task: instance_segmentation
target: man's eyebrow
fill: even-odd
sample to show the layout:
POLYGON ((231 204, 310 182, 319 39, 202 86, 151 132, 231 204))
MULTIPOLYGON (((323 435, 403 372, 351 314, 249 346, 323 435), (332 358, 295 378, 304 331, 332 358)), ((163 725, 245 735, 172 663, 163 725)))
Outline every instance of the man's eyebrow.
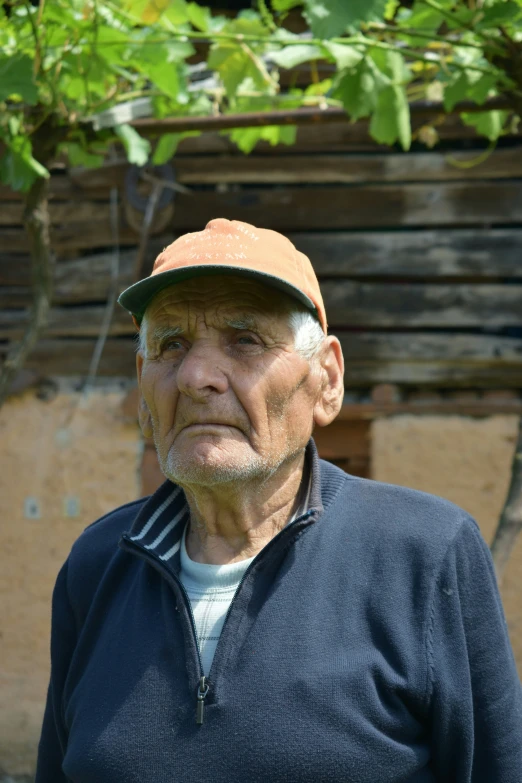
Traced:
POLYGON ((253 330, 259 327, 257 321, 251 316, 246 315, 238 318, 228 319, 225 322, 228 327, 238 330, 253 330))
POLYGON ((173 338, 178 336, 183 333, 184 329, 180 326, 175 327, 169 326, 158 326, 153 329, 151 333, 151 338, 153 345, 161 342, 167 338, 173 338))

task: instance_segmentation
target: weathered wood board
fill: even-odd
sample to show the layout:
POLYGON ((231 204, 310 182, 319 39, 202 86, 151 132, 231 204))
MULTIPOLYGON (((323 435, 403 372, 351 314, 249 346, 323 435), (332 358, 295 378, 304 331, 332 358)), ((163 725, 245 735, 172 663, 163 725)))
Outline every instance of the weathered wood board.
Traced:
POLYGON ((478 285, 459 284, 383 283, 361 283, 353 281, 325 280, 321 287, 330 327, 357 327, 427 328, 451 328, 511 327, 522 325, 522 286, 490 284, 478 285))
MULTIPOLYGON (((176 176, 190 191, 176 194, 173 217, 162 217, 148 243, 147 264, 180 233, 202 228, 209 219, 221 215, 284 231, 311 258, 320 280, 331 327, 341 340, 347 365, 346 386, 366 387, 383 382, 417 386, 466 387, 522 386, 522 338, 481 333, 485 330, 522 329, 522 148, 509 146, 493 153, 480 167, 458 168, 441 152, 353 154, 341 152, 347 128, 300 129, 311 145, 268 154, 262 147, 251 158, 236 154, 228 145, 214 149, 209 139, 176 158, 176 176), (308 155, 319 142, 318 130, 326 132, 320 154, 308 155), (327 138, 338 140, 329 148, 327 138)), ((127 164, 119 162, 100 169, 52 176, 51 189, 52 242, 57 255, 54 300, 47 330, 26 366, 42 374, 86 374, 106 308, 106 296, 132 283, 140 223, 129 226, 123 188, 127 164), (109 196, 112 187, 119 187, 119 261, 115 271, 109 196)), ((5 354, 9 342, 22 336, 31 299, 31 276, 20 198, 0 187, 0 356, 5 354)), ((116 305, 99 372, 102 376, 134 374, 134 327, 127 313, 116 305)), ((476 150, 461 151, 451 154, 467 166, 477 154, 476 150)))
POLYGON ((410 278, 467 277, 479 279, 522 277, 522 228, 491 229, 474 228, 470 229, 448 229, 397 231, 369 231, 347 232, 341 231, 318 233, 306 232, 289 235, 297 248, 309 256, 318 275, 342 278, 372 277, 393 278, 410 278))
MULTIPOLYGON (((319 278, 354 279, 408 279, 413 280, 444 278, 479 281, 495 281, 506 278, 522 278, 522 228, 492 229, 416 230, 404 232, 342 232, 289 234, 290 239, 311 258, 319 278)), ((82 256, 73 260, 64 260, 56 265, 54 301, 58 304, 100 301, 106 297, 110 286, 113 253, 109 251, 82 256)), ((0 307, 23 306, 29 302, 31 273, 28 255, 0 253, 0 307)), ((122 289, 131 283, 136 249, 120 251, 119 262, 118 286, 122 289)), ((174 235, 150 238, 146 257, 150 261, 173 239, 174 235)))
MULTIPOLYGON (((261 215, 263 226, 283 231, 411 228, 444 226, 457 228, 467 226, 487 227, 512 223, 522 224, 522 180, 497 181, 489 182, 389 185, 313 187, 249 188, 222 194, 215 191, 206 191, 178 196, 170 230, 175 233, 201 229, 210 220, 218 216, 258 223, 261 215)), ((71 214, 69 206, 55 204, 52 213, 54 221, 51 231, 53 245, 59 253, 111 246, 114 240, 108 204, 85 202, 74 219, 67 219, 71 214)), ((28 247, 24 229, 20 225, 1 228, 2 252, 27 252, 28 247)), ((119 240, 121 245, 136 245, 139 240, 138 232, 125 225, 122 217, 120 221, 119 240)), ((1 206, 6 219, 19 220, 20 206, 8 203, 1 206)))
MULTIPOLYGON (((389 153, 389 148, 377 144, 369 135, 369 123, 365 121, 355 123, 347 122, 339 122, 314 126, 302 126, 297 129, 296 143, 288 147, 274 147, 264 141, 255 146, 255 154, 276 157, 282 154, 298 154, 304 152, 316 153, 325 151, 334 152, 352 152, 356 150, 381 150, 389 153)), ((412 117, 413 137, 415 141, 417 130, 424 125, 436 125, 437 132, 441 140, 462 142, 463 140, 478 141, 475 129, 462 123, 458 115, 442 115, 437 118, 416 116, 412 117)), ((184 139, 179 146, 178 155, 228 152, 238 156, 242 154, 227 136, 214 133, 205 133, 198 137, 184 139)), ((511 136, 515 138, 520 137, 521 133, 519 129, 511 136)))
MULTIPOLYGON (((186 186, 229 184, 346 184, 388 182, 466 181, 475 180, 508 179, 522 176, 522 151, 520 146, 497 151, 479 165, 472 165, 478 156, 477 151, 432 152, 357 154, 347 153, 307 155, 292 154, 275 156, 268 165, 265 156, 207 155, 177 157, 173 162, 176 182, 186 186)), ((108 194, 111 187, 124 185, 128 164, 126 160, 120 160, 96 169, 73 169, 67 177, 62 177, 53 185, 52 192, 55 198, 63 197, 68 189, 71 194, 79 188, 92 195, 108 194)))

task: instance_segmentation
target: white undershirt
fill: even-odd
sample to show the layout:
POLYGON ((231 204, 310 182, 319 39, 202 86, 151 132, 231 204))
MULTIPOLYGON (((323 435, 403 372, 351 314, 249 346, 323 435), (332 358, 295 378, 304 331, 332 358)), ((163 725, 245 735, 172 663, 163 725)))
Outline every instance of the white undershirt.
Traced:
MULTIPOLYGON (((254 558, 250 558, 231 564, 218 565, 204 564, 192 560, 187 553, 186 540, 187 525, 183 533, 180 550, 180 579, 187 592, 194 617, 197 638, 202 660, 204 675, 208 676, 220 634, 222 630, 227 612, 244 573, 254 558)), ((289 523, 301 515, 309 508, 310 483, 308 479, 305 496, 289 523)))

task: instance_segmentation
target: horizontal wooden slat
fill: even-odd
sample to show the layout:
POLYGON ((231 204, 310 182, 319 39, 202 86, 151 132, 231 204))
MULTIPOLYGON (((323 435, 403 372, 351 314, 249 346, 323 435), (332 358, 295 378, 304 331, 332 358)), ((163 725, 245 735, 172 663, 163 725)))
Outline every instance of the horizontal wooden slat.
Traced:
POLYGON ((321 286, 329 321, 331 327, 388 327, 401 328, 446 327, 501 327, 522 325, 522 286, 514 285, 414 284, 361 283, 348 281, 326 280, 321 286))
MULTIPOLYGON (((364 284, 342 281, 325 281, 322 290, 331 330, 335 332, 349 327, 377 329, 387 327, 396 329, 509 327, 522 326, 522 286, 485 285, 481 286, 464 285, 364 284)), ((104 304, 82 306, 53 307, 47 333, 54 336, 96 336, 105 311, 104 304)), ((23 310, 14 309, 0 310, 0 339, 15 338, 21 333, 27 317, 23 310)), ((130 335, 135 331, 132 322, 120 307, 116 305, 110 334, 116 335, 130 335)), ((369 333, 365 338, 365 352, 381 345, 380 341, 369 333)), ((442 342, 460 344, 458 335, 444 334, 442 342)), ((362 334, 353 332, 351 338, 356 346, 362 334)), ((421 358, 426 347, 424 342, 418 352, 421 358)), ((410 349, 415 349, 413 334, 410 349)), ((350 340, 345 331, 343 339, 350 340)), ((395 347, 389 357, 395 356, 395 347)), ((389 339, 392 345, 392 334, 389 339)))
MULTIPOLYGON (((451 164, 452 159, 468 164, 477 158, 477 151, 447 153, 429 152, 425 153, 356 155, 352 154, 278 155, 267 165, 266 158, 261 156, 197 156, 181 158, 175 161, 176 175, 180 182, 187 185, 227 183, 248 184, 265 183, 276 184, 401 182, 456 181, 514 178, 522 176, 522 150, 518 147, 499 150, 491 155, 483 164, 464 168, 451 164)), ((104 170, 89 170, 89 176, 94 176, 104 170)), ((76 182, 83 184, 84 174, 76 182)))
POLYGON ((31 277, 30 259, 28 254, 12 254, 0 252, 0 286, 29 286, 31 277))
MULTIPOLYGON (((179 157, 173 161, 177 181, 185 185, 240 184, 276 184, 341 183, 458 181, 514 178, 522 176, 522 148, 517 147, 498 150, 480 165, 468 165, 477 159, 477 151, 442 153, 436 152, 397 154, 356 154, 278 155, 267 165, 266 157, 252 155, 239 157, 230 155, 212 156, 208 155, 179 157), (465 169, 453 164, 452 159, 469 166, 465 169)), ((71 185, 85 189, 87 195, 90 189, 110 188, 115 185, 122 186, 128 165, 124 160, 96 169, 73 170, 70 175, 71 185)))
POLYGON ((420 362, 447 362, 476 363, 501 368, 504 363, 522 363, 522 338, 477 334, 453 334, 429 332, 394 333, 386 331, 380 332, 355 333, 338 331, 336 333, 341 343, 345 359, 348 364, 362 360, 374 360, 386 363, 409 360, 420 362))
MULTIPOLYGON (((522 229, 455 229, 451 230, 417 230, 401 232, 360 232, 290 233, 289 237, 301 251, 308 254, 318 275, 350 278, 365 277, 399 278, 470 277, 477 279, 522 277, 521 253, 522 241, 522 229)), ((56 303, 68 303, 76 301, 98 301, 108 292, 112 252, 84 256, 78 259, 59 263, 56 268, 55 299, 56 303)), ((28 255, 0 254, 0 286, 28 287, 17 292, 0 290, 0 306, 19 306, 28 302, 31 275, 28 255), (10 304, 10 296, 18 297, 15 302, 10 304)), ((123 250, 120 255, 120 288, 130 283, 136 250, 123 250)), ((148 244, 147 259, 152 260, 174 236, 151 237, 148 244)))
POLYGON ((472 335, 421 333, 399 334, 385 333, 347 334, 339 333, 346 364, 345 375, 345 387, 367 386, 382 383, 444 387, 518 387, 522 385, 522 338, 514 338, 485 335, 472 335))
MULTIPOLYGON (((449 387, 522 388, 522 339, 480 335, 406 334, 399 335, 383 333, 379 335, 340 335, 346 362, 345 384, 347 388, 367 387, 377 383, 396 383, 402 385, 449 387)), ((43 339, 27 361, 26 368, 44 375, 83 375, 87 373, 95 343, 95 339, 43 339)), ((108 338, 101 362, 100 375, 135 377, 134 339, 108 338)), ((7 343, 0 343, 0 354, 7 352, 7 343)))
MULTIPOLYGON (((107 223, 109 216, 109 204, 104 202, 99 203, 78 199, 74 203, 68 202, 50 202, 49 207, 50 220, 53 225, 65 223, 87 224, 95 227, 99 222, 107 223)), ((23 213, 22 203, 4 202, 0 210, 0 226, 22 225, 23 213)))
MULTIPOLYGON (((490 182, 428 184, 321 187, 251 188, 221 194, 214 191, 204 191, 189 195, 178 195, 171 225, 165 231, 181 232, 202 229, 208 221, 218 216, 258 223, 261 217, 264 226, 284 231, 339 229, 454 226, 507 224, 511 222, 522 223, 522 181, 492 181, 490 182)), ((52 228, 52 242, 57 251, 78 251, 83 248, 108 247, 113 241, 108 207, 97 220, 65 222, 52 228)), ((2 247, 5 252, 27 252, 27 240, 22 227, 2 229, 2 247)), ((135 245, 138 240, 137 232, 123 225, 120 229, 120 244, 135 245)))
POLYGON ((380 360, 362 361, 350 363, 346 370, 345 383, 352 387, 361 387, 381 383, 393 383, 403 385, 442 387, 460 387, 495 388, 501 385, 506 388, 522 388, 522 363, 504 364, 500 367, 475 363, 467 363, 460 360, 453 362, 435 362, 395 361, 387 363, 380 360))
MULTIPOLYGON (((100 331, 101 325, 105 312, 105 305, 87 305, 79 307, 53 307, 50 312, 47 326, 45 330, 45 337, 97 337, 100 331)), ((28 318, 27 311, 15 309, 0 309, 0 339, 18 339, 23 333, 28 318)), ((120 336, 132 336, 136 331, 130 315, 118 305, 115 305, 113 312, 109 334, 115 337, 120 336)))
MULTIPOLYGON (((177 182, 185 185, 246 184, 347 184, 393 182, 428 182, 509 179, 522 176, 522 151, 520 147, 498 149, 481 164, 464 168, 452 164, 452 159, 468 165, 477 158, 477 151, 431 152, 356 154, 318 154, 314 155, 282 154, 274 157, 267 166, 266 156, 208 155, 178 157, 173 160, 177 182)), ((51 201, 83 198, 93 200, 108 199, 112 187, 124 188, 125 175, 130 165, 122 159, 97 169, 72 169, 69 174, 57 173, 51 178, 50 189, 51 201)), ((80 211, 83 205, 78 201, 66 204, 62 219, 74 219, 74 210, 80 211)), ((22 196, 1 185, 0 200, 19 200, 22 196)), ((0 214, 2 225, 11 224, 7 216, 0 214)))
MULTIPOLYGON (((255 153, 275 157, 283 150, 285 154, 297 154, 301 152, 336 151, 352 151, 356 148, 363 149, 386 149, 383 145, 379 145, 370 137, 368 121, 352 122, 343 123, 339 122, 314 126, 304 126, 297 129, 296 143, 288 148, 277 144, 274 148, 267 142, 260 142, 255 149, 255 153)), ((198 137, 187 138, 181 142, 177 152, 178 155, 229 152, 241 154, 227 136, 214 133, 205 133, 198 137)), ((477 140, 477 135, 475 129, 462 123, 458 114, 439 118, 442 122, 437 122, 437 131, 441 140, 462 140, 466 139, 477 140)), ((433 123, 433 116, 429 119, 413 115, 412 122, 414 133, 425 124, 433 123)), ((520 129, 513 135, 520 136, 520 129)))
MULTIPOLYGON (((76 339, 67 340, 53 339, 39 341, 34 350, 27 359, 24 366, 29 370, 34 370, 43 376, 87 376, 95 345, 95 339, 84 340, 76 339)), ((135 377, 135 342, 130 339, 109 339, 106 344, 100 362, 97 375, 101 376, 114 377, 135 377)), ((0 356, 5 354, 7 350, 7 345, 0 343, 0 356)))
POLYGON ((522 229, 458 229, 367 232, 290 233, 289 237, 301 251, 309 256, 318 276, 359 277, 372 276, 395 277, 522 277, 522 229))
MULTIPOLYGON (((63 304, 102 301, 108 297, 111 286, 113 256, 111 252, 107 252, 84 257, 73 261, 57 263, 55 267, 53 299, 54 304, 63 304)), ((12 308, 26 306, 31 301, 31 274, 29 257, 21 257, 16 264, 11 264, 0 257, 0 308, 12 308)), ((120 252, 116 288, 118 292, 132 283, 135 257, 135 250, 120 252)))

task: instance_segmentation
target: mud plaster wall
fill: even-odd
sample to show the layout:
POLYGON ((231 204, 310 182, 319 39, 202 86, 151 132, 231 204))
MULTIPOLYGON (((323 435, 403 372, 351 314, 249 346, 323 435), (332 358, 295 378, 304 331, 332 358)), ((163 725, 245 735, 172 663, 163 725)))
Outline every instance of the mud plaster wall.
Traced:
MULTIPOLYGON (((405 415, 373 421, 371 434, 372 446, 372 477, 378 480, 410 487, 444 497, 462 507, 476 519, 487 542, 490 543, 508 490, 511 465, 518 427, 518 417, 513 415, 498 415, 482 419, 475 419, 456 416, 417 416, 405 415)), ((519 671, 522 676, 522 536, 520 536, 508 564, 501 591, 511 639, 519 671)))
POLYGON ((47 403, 30 394, 10 400, 0 412, 0 543, 1 551, 0 590, 0 770, 14 774, 32 773, 34 766, 49 672, 50 599, 56 575, 72 544, 85 526, 113 508, 139 496, 138 468, 142 456, 137 424, 125 421, 120 408, 123 392, 95 392, 78 408, 78 394, 60 394, 47 403), (31 496, 38 502, 40 517, 27 519, 23 506, 31 496), (73 499, 68 513, 78 512, 78 516, 66 516, 65 498, 73 499), (69 427, 64 427, 74 406, 76 411, 69 427))

